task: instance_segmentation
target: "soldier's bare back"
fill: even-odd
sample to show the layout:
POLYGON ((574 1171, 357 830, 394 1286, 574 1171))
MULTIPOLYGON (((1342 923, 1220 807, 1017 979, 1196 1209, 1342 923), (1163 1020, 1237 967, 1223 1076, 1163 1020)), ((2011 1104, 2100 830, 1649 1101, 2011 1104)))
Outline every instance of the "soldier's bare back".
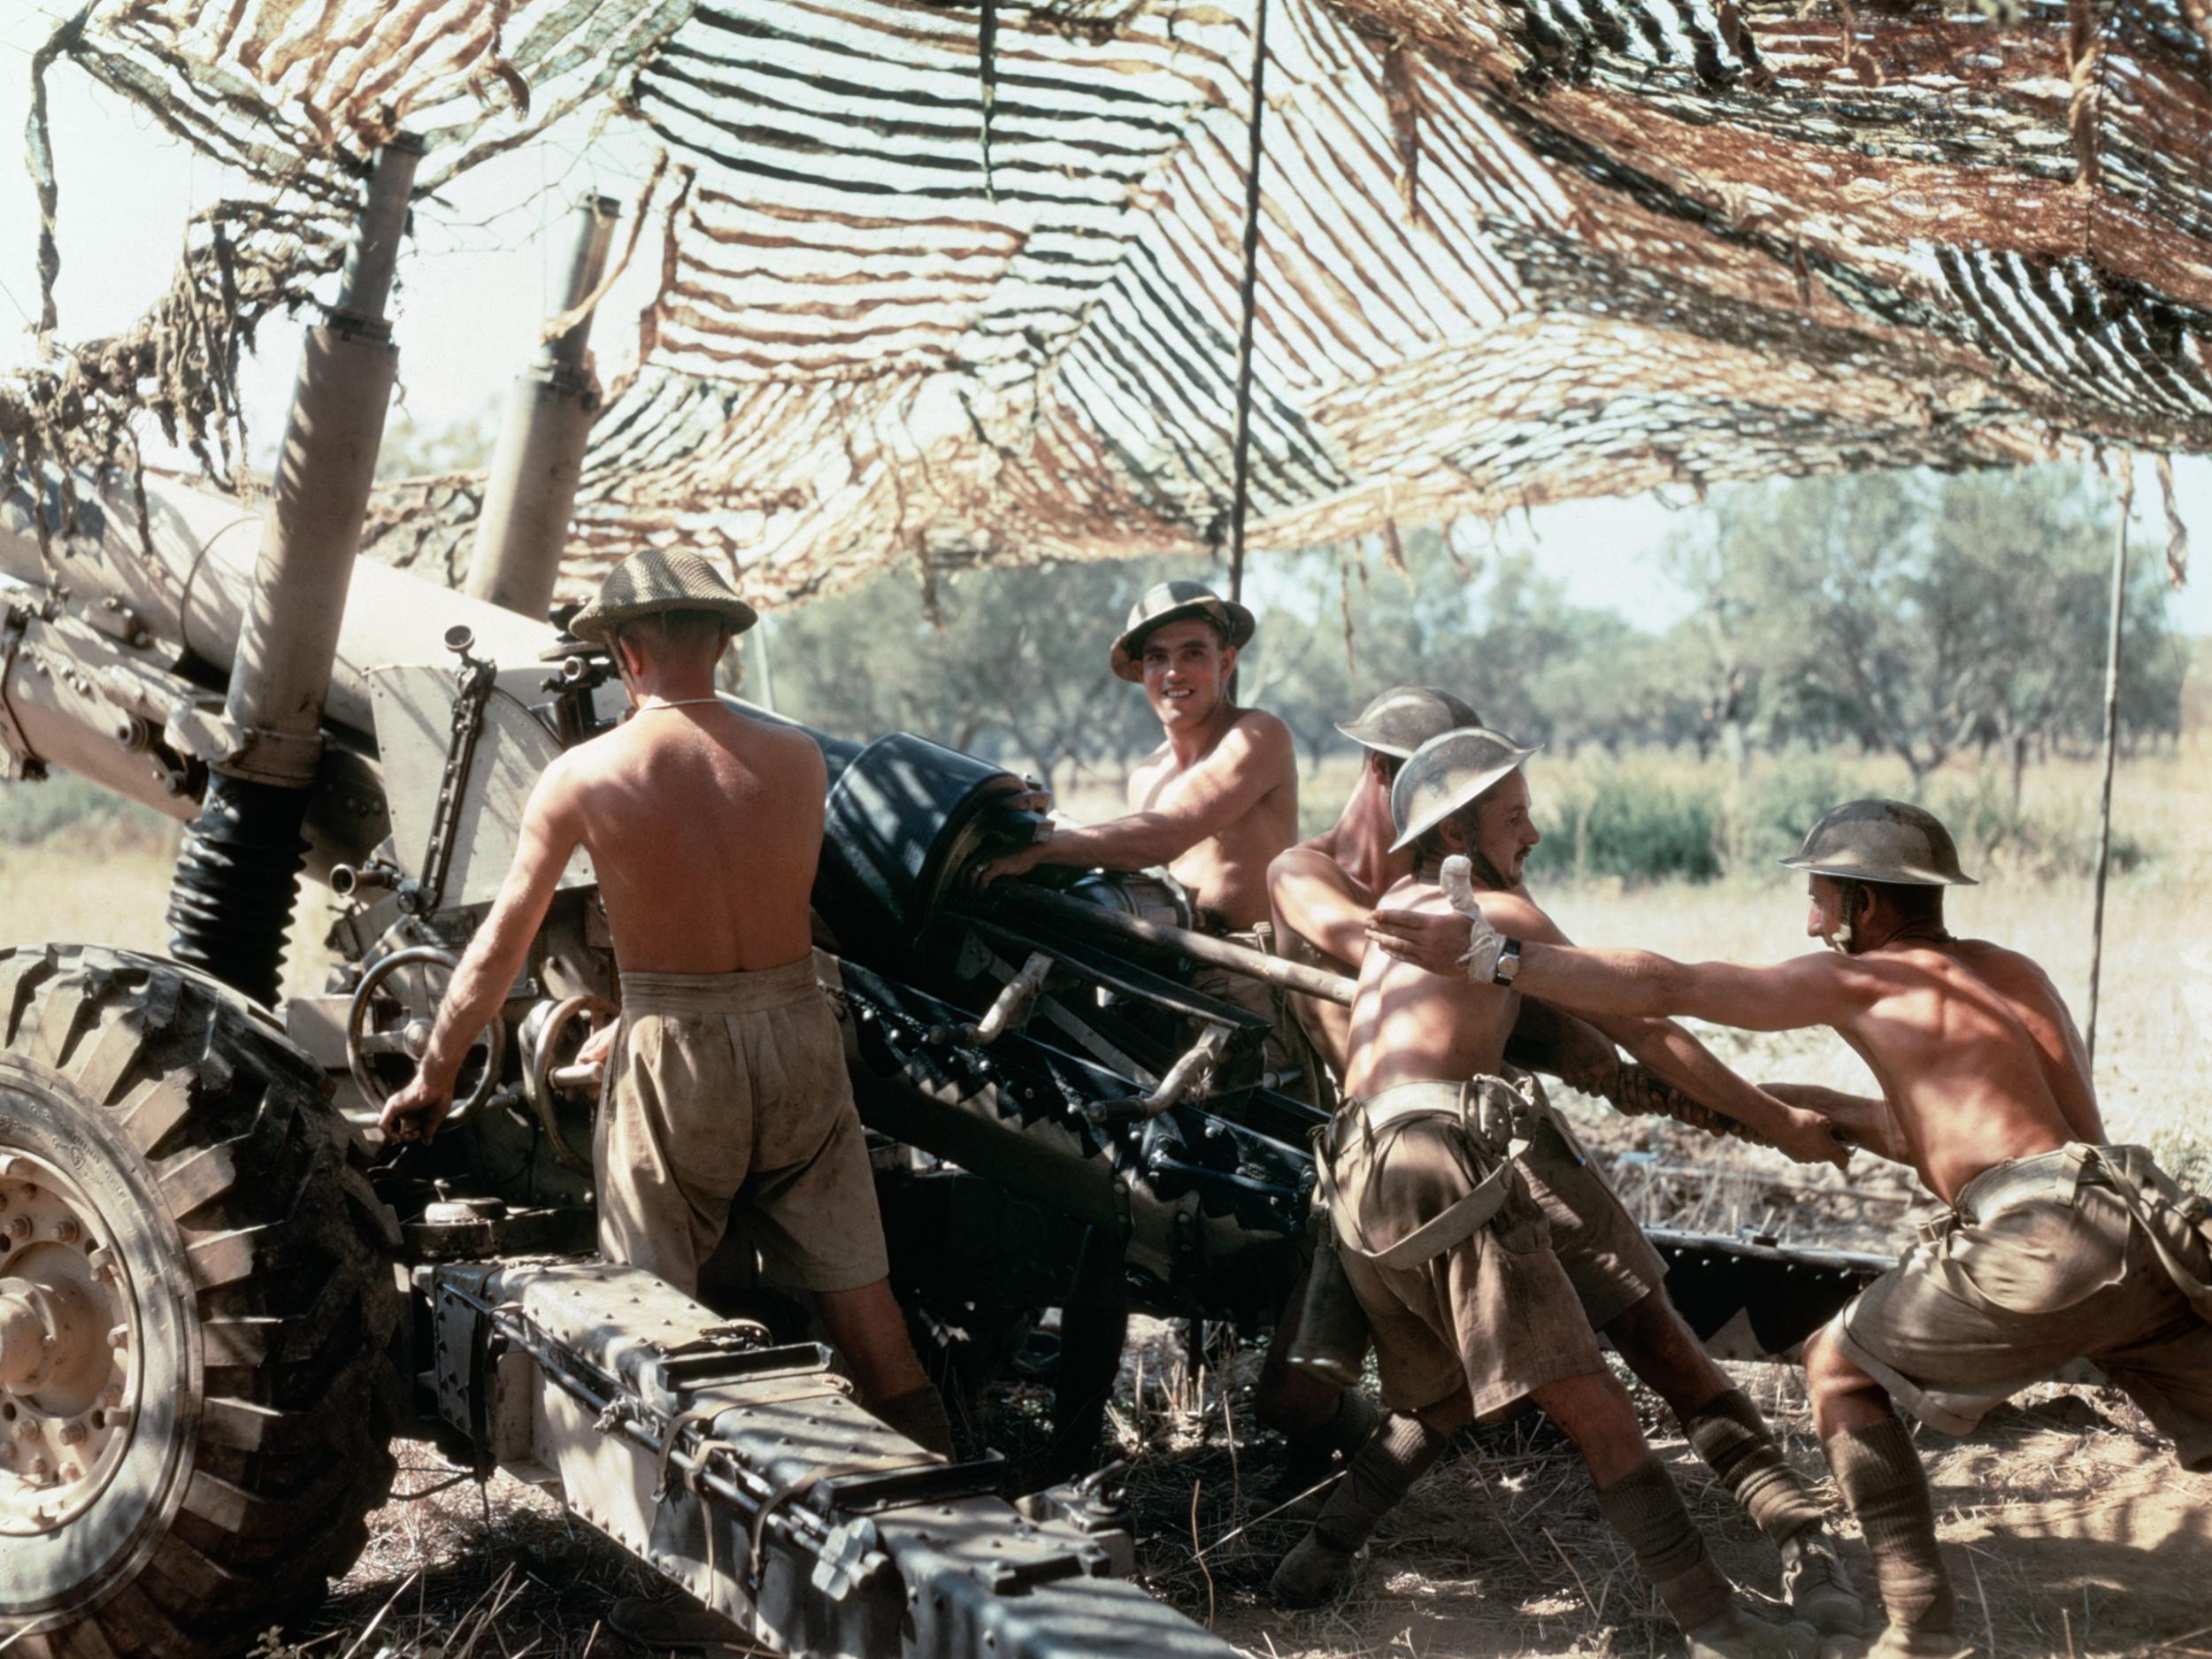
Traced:
POLYGON ((592 858, 621 969, 634 972, 716 973, 774 967, 806 956, 810 948, 810 900, 822 841, 826 778, 820 749, 803 733, 741 714, 726 703, 670 705, 649 702, 615 730, 566 753, 549 777, 549 808, 570 821, 592 858))

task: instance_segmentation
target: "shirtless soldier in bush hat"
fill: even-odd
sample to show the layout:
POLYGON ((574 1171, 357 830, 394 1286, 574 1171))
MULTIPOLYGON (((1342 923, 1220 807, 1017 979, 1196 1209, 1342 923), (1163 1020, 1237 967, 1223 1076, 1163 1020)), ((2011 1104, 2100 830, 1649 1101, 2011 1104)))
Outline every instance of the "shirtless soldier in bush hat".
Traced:
MULTIPOLYGON (((1864 1058, 1882 1088, 1881 1099, 1776 1086, 1840 1125, 1869 1148, 1910 1166, 1953 1212, 1807 1345, 1806 1365, 1816 1423, 1839 1486, 1863 1525, 1890 1624, 1871 1650, 1886 1659, 1961 1655, 1953 1592, 1937 1548, 1930 1488, 1893 1401, 1940 1431, 1962 1434, 2008 1394, 2085 1356, 2133 1398, 2192 1471, 2212 1468, 2212 1242, 2205 1200, 2181 1191, 2141 1147, 2107 1145, 2085 1053, 2065 1005, 2036 963, 1991 942, 1955 938, 1943 921, 1944 888, 1969 884, 1948 833, 1926 811, 1900 802, 1865 799, 1836 809, 1815 826, 1790 867, 1809 874, 1809 932, 1834 948, 1770 966, 1677 963, 1648 952, 1571 949, 1524 941, 1484 905, 1455 963, 1432 946, 1421 953, 1477 985, 1506 974, 1531 993, 1595 1012, 1686 1015, 1757 1031, 1830 1026, 1864 1058)), ((1387 915, 1377 916, 1377 941, 1404 949, 1387 915)))
MULTIPOLYGON (((1130 777, 1127 815, 1098 825, 1059 829, 1044 841, 977 862, 971 874, 978 887, 1046 864, 1134 872, 1162 864, 1190 893, 1202 927, 1256 949, 1268 949, 1268 865, 1297 833, 1297 773, 1294 743, 1283 722, 1265 711, 1238 707, 1230 695, 1239 654, 1256 631, 1252 612, 1194 580, 1156 583, 1136 603, 1110 651, 1110 670, 1120 679, 1142 685, 1165 740, 1130 777)), ((1270 1021, 1265 1066, 1279 1074, 1298 1073, 1299 1092, 1310 1094, 1319 1079, 1296 1020, 1272 986, 1230 970, 1205 967, 1192 975, 1194 987, 1270 1021)))
MULTIPOLYGON (((1675 1413, 1689 1442, 1782 1555, 1785 1586, 1796 1616, 1824 1632, 1856 1632, 1864 1615, 1807 1486, 1787 1462, 1754 1402, 1714 1363, 1664 1293, 1665 1263, 1531 1077, 1537 1112, 1517 1166, 1586 1318, 1675 1413)), ((1270 871, 1280 950, 1336 972, 1357 973, 1376 898, 1416 874, 1415 840, 1451 811, 1450 796, 1408 785, 1417 815, 1403 834, 1393 813, 1392 788, 1413 752, 1448 731, 1476 732, 1481 721, 1465 702, 1434 688, 1402 687, 1385 692, 1340 730, 1365 749, 1360 779, 1334 826, 1279 856, 1270 871)), ((1629 1111, 1671 1110, 1708 1127, 1735 1122, 1733 1113, 1770 1114, 1777 1109, 1673 1021, 1601 1018, 1597 1027, 1530 997, 1522 997, 1504 1055, 1517 1065, 1552 1073, 1629 1111), (1649 1065, 1621 1064, 1617 1040, 1649 1065)), ((1529 899, 1522 877, 1528 855, 1540 841, 1517 769, 1479 798, 1468 853, 1476 886, 1524 902, 1523 924, 1565 940, 1529 899)), ((1287 1343, 1278 1340, 1255 1394, 1263 1419, 1293 1439, 1294 1492, 1318 1478, 1313 1450, 1338 1420, 1360 1409, 1318 1379, 1278 1362, 1287 1343)), ((1309 1030, 1340 1075, 1347 1056, 1351 1011, 1323 1003, 1309 1030)), ((1509 757, 1471 734, 1462 747, 1474 757, 1509 757)), ((1466 781, 1458 772, 1443 770, 1438 781, 1466 781)))
POLYGON ((944 1404, 921 1372, 893 1294, 871 1171, 835 1022, 812 970, 809 902, 823 835, 826 770, 818 748, 801 732, 741 715, 715 695, 714 671, 729 641, 756 618, 703 557, 651 550, 619 565, 570 626, 578 637, 608 645, 633 706, 623 726, 565 752, 541 776, 526 805, 514 864, 452 979, 415 1080, 385 1107, 382 1126, 396 1141, 428 1140, 448 1111, 462 1058, 520 972, 561 874, 579 845, 590 853, 621 973, 621 1016, 596 1120, 594 1160, 603 1254, 649 1270, 688 1295, 726 1227, 742 1228, 774 1283, 811 1293, 828 1335, 852 1371, 864 1405, 926 1449, 951 1452, 944 1404))
MULTIPOLYGON (((1693 1659, 1811 1654, 1819 1638, 1806 1624, 1778 1630, 1752 1617, 1710 1559, 1672 1481, 1644 1440, 1631 1399, 1606 1366, 1571 1277, 1549 1246, 1550 1226, 1518 1161, 1548 1115, 1522 1083, 1500 1074, 1520 998, 1511 986, 1449 981, 1371 950, 1363 959, 1352 1013, 1345 1102, 1319 1148, 1320 1179, 1347 1276, 1370 1322, 1387 1417, 1272 1580, 1278 1600, 1298 1606, 1327 1598, 1348 1579, 1359 1545, 1464 1424, 1535 1403, 1573 1440, 1590 1472, 1602 1514, 1622 1536, 1687 1639, 1693 1659)), ((1467 896, 1466 856, 1484 850, 1510 875, 1532 841, 1522 765, 1532 752, 1497 733, 1474 727, 1432 738, 1400 768, 1392 793, 1395 851, 1412 850, 1417 868, 1386 899, 1421 910, 1442 903, 1439 866, 1452 856, 1465 901, 1540 920, 1527 899, 1507 890, 1467 896)), ((1835 1148, 1823 1119, 1746 1088, 1737 1108, 1755 1128, 1803 1159, 1825 1159, 1835 1148)))

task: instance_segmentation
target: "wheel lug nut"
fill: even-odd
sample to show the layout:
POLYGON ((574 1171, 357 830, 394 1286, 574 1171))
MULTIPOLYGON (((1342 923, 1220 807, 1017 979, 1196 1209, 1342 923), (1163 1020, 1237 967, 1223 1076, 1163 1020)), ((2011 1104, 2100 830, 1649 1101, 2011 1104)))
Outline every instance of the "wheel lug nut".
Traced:
POLYGON ((83 1442, 87 1439, 88 1430, 83 1423, 73 1420, 63 1425, 60 1428, 58 1437, 63 1444, 73 1445, 83 1442))
POLYGON ((73 1218, 64 1218, 56 1226, 56 1238, 63 1243, 74 1243, 81 1238, 82 1230, 79 1223, 73 1218))
POLYGON ((27 1441, 39 1440, 42 1436, 41 1427, 37 1419, 27 1416, 18 1423, 16 1431, 18 1437, 27 1441))
POLYGON ((33 1231, 33 1224, 29 1217, 17 1216, 8 1222, 6 1229, 7 1236, 19 1241, 28 1238, 33 1231))

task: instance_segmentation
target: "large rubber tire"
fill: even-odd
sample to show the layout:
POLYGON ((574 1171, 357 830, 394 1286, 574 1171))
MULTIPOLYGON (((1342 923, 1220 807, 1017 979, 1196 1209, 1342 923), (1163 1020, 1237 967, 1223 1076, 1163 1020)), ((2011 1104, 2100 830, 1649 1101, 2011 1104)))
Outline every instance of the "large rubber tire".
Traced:
MULTIPOLYGON (((207 1659, 242 1653, 259 1632, 315 1604, 365 1547, 367 1516, 388 1497, 396 1466, 389 1442, 406 1398, 399 1366, 403 1305, 392 1263, 397 1227, 366 1181, 355 1137, 326 1102, 326 1080, 263 1010, 203 975, 165 961, 94 947, 0 949, 0 1172, 65 1189, 84 1222, 73 1236, 104 1236, 102 1286, 128 1314, 110 1391, 131 1394, 121 1442, 96 1409, 65 1426, 81 1452, 90 1424, 107 1475, 50 1460, 41 1473, 75 1469, 74 1512, 43 1534, 23 1532, 22 1504, 46 1500, 15 1473, 16 1533, 0 1536, 0 1647, 30 1659, 207 1659)), ((0 1403, 19 1428, 35 1402, 0 1403)))

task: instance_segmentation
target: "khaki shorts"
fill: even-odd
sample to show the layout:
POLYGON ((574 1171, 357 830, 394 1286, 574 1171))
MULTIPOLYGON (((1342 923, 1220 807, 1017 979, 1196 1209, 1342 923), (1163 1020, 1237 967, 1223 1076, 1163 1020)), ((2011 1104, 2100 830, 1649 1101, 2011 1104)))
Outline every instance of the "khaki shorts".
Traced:
MULTIPOLYGON (((1291 995, 1265 981, 1224 968, 1201 964, 1190 977, 1190 987, 1269 1022, 1263 1049, 1263 1069, 1279 1075, 1295 1073, 1295 1079, 1284 1084, 1281 1091, 1328 1112, 1335 1102, 1334 1086, 1319 1052, 1315 1048, 1296 1013, 1291 995)), ((1260 933, 1227 934, 1228 941, 1269 955, 1269 936, 1260 933)))
POLYGON ((738 1229, 759 1253, 765 1279, 787 1287, 822 1292, 856 1288, 887 1277, 887 1261, 870 1165, 834 1018, 817 982, 810 956, 772 970, 719 975, 623 973, 621 1032, 609 1063, 595 1135, 601 1250, 609 1259, 641 1266, 687 1294, 696 1294, 699 1271, 728 1229, 738 1229))
POLYGON ((2185 1469, 2212 1469, 2212 1328, 2196 1317, 2113 1189, 2099 1184, 2018 1198, 2017 1180, 2063 1152, 1997 1165, 1961 1189, 1957 1217, 1940 1236, 1909 1249, 1900 1264, 1869 1286, 1828 1327, 1843 1352, 1915 1415, 1947 1433, 1968 1433, 1985 1413, 2022 1387, 2050 1377, 2076 1358, 2088 1359, 2136 1401, 2160 1432, 2173 1440, 2185 1469), (2015 1195, 1994 1213, 1978 1217, 1972 1205, 1978 1187, 1989 1193, 1993 1177, 2006 1177, 2015 1195))
MULTIPOLYGON (((1466 1136, 1448 1118, 1425 1118, 1390 1129, 1379 1142, 1356 1134, 1334 1163, 1333 1221, 1348 1279, 1369 1317, 1385 1404, 1412 1412, 1445 1400, 1464 1384, 1478 1417, 1498 1413, 1549 1383, 1607 1369, 1574 1284, 1553 1249, 1545 1214, 1517 1174, 1498 1214, 1461 1242, 1413 1266, 1389 1269, 1363 1258, 1353 1246, 1384 1251, 1473 1191, 1482 1176, 1466 1136)), ((1392 1088, 1376 1096, 1372 1105, 1388 1102, 1400 1092, 1392 1088)), ((1414 1084, 1402 1088, 1445 1088, 1455 1093, 1459 1086, 1414 1084)))
POLYGON ((1546 1218, 1552 1248, 1572 1285, 1590 1325, 1601 1330, 1662 1286, 1667 1270, 1663 1260, 1565 1125, 1549 1115, 1534 1133, 1519 1161, 1531 1196, 1546 1218))

